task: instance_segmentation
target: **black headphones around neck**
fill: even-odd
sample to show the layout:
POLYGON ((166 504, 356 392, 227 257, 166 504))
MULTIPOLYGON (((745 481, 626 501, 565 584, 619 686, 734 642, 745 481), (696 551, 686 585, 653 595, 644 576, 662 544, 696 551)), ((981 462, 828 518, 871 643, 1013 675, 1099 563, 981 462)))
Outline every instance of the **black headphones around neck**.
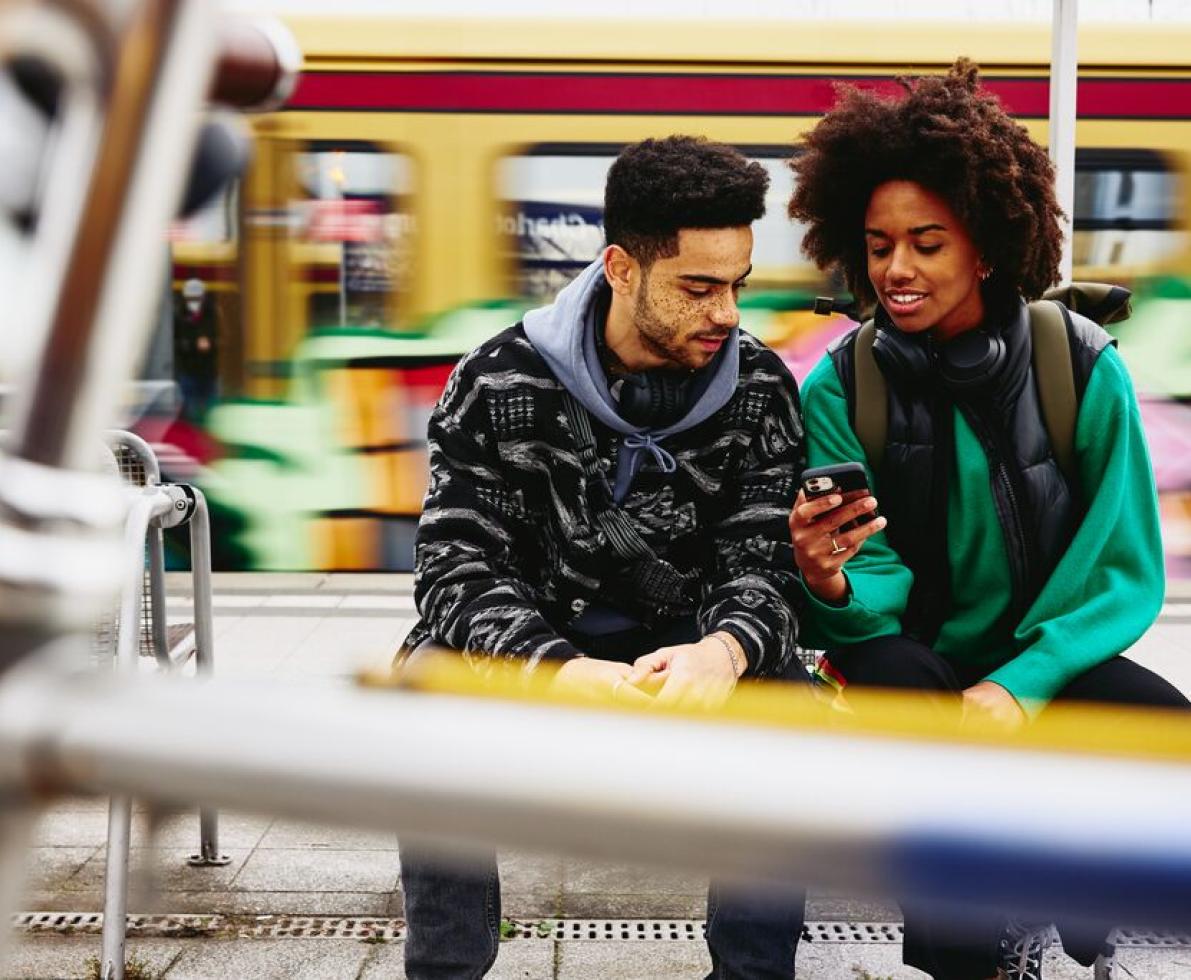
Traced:
POLYGON ((597 325, 595 332, 596 351, 600 361, 608 375, 609 393, 617 405, 617 412, 624 420, 637 427, 648 429, 662 429, 680 421, 688 411, 694 387, 695 372, 671 369, 661 369, 639 372, 613 372, 612 366, 619 363, 608 347, 603 328, 597 325))
POLYGON ((960 390, 979 388, 996 380, 1008 362, 1006 343, 1000 333, 980 328, 966 331, 950 341, 940 344, 927 334, 909 334, 897 329, 887 318, 878 313, 872 351, 874 358, 885 374, 910 380, 926 379, 933 373, 949 388, 960 390))
POLYGON ((609 388, 611 395, 617 403, 618 414, 628 422, 638 427, 652 429, 664 428, 678 422, 688 411, 693 374, 672 370, 656 370, 612 376, 609 388))

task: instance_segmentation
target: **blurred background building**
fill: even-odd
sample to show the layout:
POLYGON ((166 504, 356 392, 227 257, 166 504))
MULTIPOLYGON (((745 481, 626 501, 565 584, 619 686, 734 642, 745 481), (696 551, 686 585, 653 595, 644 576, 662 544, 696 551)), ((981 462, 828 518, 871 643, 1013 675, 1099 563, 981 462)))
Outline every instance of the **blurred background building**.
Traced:
MULTIPOLYGON (((361 570, 407 568, 426 478, 425 424, 456 358, 549 297, 602 248, 601 199, 605 170, 625 142, 676 132, 699 133, 734 144, 765 165, 772 178, 768 212, 757 228, 754 275, 744 298, 744 326, 778 349, 799 378, 850 321, 813 315, 813 297, 842 289, 819 275, 799 253, 800 231, 784 215, 793 180, 785 162, 845 81, 893 90, 899 73, 944 70, 960 54, 981 63, 990 87, 1041 143, 1047 135, 1051 0, 880 0, 737 0, 728 11, 722 3, 607 0, 597 20, 582 6, 511 0, 493 17, 490 3, 438 0, 429 18, 425 2, 339 2, 240 0, 233 9, 283 13, 306 53, 305 72, 288 110, 255 119, 256 153, 248 174, 201 214, 172 228, 160 327, 127 421, 158 448, 168 475, 202 485, 214 508, 216 564, 225 568, 361 570), (195 334, 195 296, 206 340, 195 334)), ((1135 316, 1116 331, 1140 391, 1161 493, 1169 569, 1191 576, 1191 237, 1191 0, 1082 0, 1075 220, 1075 278, 1122 282, 1135 290, 1135 316)))

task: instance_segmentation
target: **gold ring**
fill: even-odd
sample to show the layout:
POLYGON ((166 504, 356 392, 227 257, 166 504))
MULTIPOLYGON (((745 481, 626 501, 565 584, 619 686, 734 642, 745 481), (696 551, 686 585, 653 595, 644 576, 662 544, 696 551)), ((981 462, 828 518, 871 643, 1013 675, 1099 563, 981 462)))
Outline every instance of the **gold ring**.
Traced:
POLYGON ((625 682, 625 678, 618 678, 614 684, 611 690, 611 695, 614 699, 616 697, 619 689, 625 682))

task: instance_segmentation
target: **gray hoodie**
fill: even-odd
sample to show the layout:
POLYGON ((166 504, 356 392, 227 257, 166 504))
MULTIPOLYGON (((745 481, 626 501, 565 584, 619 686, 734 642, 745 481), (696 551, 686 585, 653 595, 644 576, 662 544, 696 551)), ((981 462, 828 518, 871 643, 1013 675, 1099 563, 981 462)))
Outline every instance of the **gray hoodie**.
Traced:
POLYGON ((707 373, 698 386, 695 399, 681 419, 665 428, 652 430, 636 426, 620 417, 596 349, 595 331, 604 325, 596 322, 599 294, 606 286, 602 258, 595 261, 557 295, 554 304, 529 311, 522 320, 528 338, 562 384, 581 405, 599 421, 624 437, 612 497, 618 504, 624 500, 647 450, 665 473, 673 472, 677 466, 672 455, 660 443, 665 437, 695 427, 727 403, 737 387, 739 370, 739 331, 733 328, 716 356, 700 373, 707 373))

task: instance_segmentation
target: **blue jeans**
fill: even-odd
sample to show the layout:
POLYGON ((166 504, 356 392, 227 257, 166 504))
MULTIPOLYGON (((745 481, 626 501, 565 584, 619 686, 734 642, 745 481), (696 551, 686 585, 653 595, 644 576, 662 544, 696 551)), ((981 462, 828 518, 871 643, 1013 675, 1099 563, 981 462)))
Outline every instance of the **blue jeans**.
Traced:
MULTIPOLYGON (((401 847, 401 871, 408 931, 404 952, 407 980, 478 980, 493 966, 499 946, 500 884, 494 855, 474 860, 470 866, 447 865, 411 847, 401 847)), ((713 966, 707 980, 789 980, 794 974, 795 955, 803 924, 804 892, 795 888, 771 886, 743 888, 711 883, 708 895, 707 940, 713 966)))

